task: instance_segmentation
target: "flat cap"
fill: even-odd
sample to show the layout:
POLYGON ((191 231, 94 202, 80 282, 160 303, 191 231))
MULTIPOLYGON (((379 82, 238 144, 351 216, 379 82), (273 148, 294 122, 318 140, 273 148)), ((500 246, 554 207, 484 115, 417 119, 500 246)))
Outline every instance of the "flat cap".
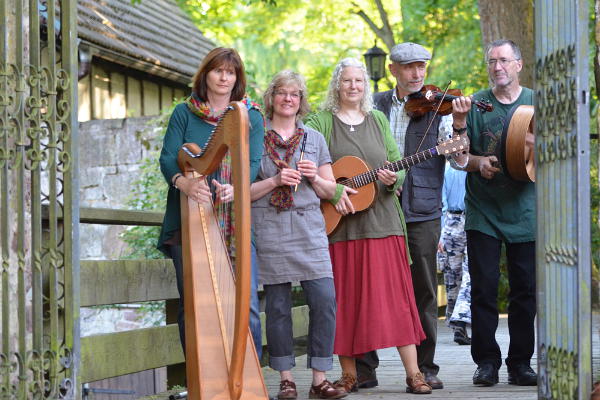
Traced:
POLYGON ((431 53, 422 46, 418 44, 410 42, 406 42, 395 45, 391 50, 390 54, 390 58, 393 62, 397 62, 401 64, 406 64, 416 62, 425 62, 431 59, 431 53))

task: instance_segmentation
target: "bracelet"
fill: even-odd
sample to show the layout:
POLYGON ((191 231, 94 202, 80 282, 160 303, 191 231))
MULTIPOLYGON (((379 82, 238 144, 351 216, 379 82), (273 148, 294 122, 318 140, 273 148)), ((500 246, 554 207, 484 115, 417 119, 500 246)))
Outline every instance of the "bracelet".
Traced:
POLYGON ((340 184, 336 184, 336 190, 334 195, 333 198, 329 200, 330 203, 335 206, 339 201, 341 198, 344 191, 344 185, 340 184))
POLYGON ((469 162, 469 155, 467 154, 466 160, 463 166, 459 165, 457 161, 453 158, 456 168, 454 168, 462 171, 466 171, 466 168, 469 162))
POLYGON ((458 129, 453 126, 453 131, 456 133, 460 134, 466 132, 467 128, 465 127, 458 129))
POLYGON ((176 184, 177 180, 178 179, 183 176, 182 174, 178 174, 174 179, 172 183, 173 187, 179 190, 179 189, 176 184))

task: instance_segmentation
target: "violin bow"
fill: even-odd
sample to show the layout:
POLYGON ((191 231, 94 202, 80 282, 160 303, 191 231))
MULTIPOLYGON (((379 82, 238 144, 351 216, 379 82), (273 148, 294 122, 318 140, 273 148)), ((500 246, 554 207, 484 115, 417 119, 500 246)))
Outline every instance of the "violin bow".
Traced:
POLYGON ((437 114, 446 96, 452 81, 450 79, 447 84, 444 90, 442 98, 438 103, 438 105, 436 109, 432 118, 430 119, 429 124, 422 139, 417 148, 417 152, 418 152, 425 138, 426 137, 435 117, 437 114))
MULTIPOLYGON (((300 152, 301 150, 299 161, 302 161, 303 159, 305 149, 307 133, 306 130, 303 133, 303 137, 300 152)), ((296 192, 298 188, 298 184, 296 184, 294 190, 294 192, 296 192)))

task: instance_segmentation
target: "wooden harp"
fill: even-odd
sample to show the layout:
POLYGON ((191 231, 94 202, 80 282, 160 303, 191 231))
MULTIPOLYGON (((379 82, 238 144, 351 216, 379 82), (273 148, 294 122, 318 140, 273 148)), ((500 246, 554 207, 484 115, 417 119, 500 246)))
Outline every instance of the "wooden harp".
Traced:
POLYGON ((211 201, 201 205, 180 192, 182 228, 186 354, 186 369, 188 396, 190 400, 227 399, 269 399, 263 379, 260 365, 249 328, 250 287, 251 279, 250 218, 250 203, 248 117, 246 106, 240 102, 232 102, 222 116, 203 150, 195 144, 184 144, 178 155, 178 164, 186 177, 205 176, 215 171, 228 150, 231 156, 232 178, 235 192, 234 205, 236 256, 235 276, 211 201))

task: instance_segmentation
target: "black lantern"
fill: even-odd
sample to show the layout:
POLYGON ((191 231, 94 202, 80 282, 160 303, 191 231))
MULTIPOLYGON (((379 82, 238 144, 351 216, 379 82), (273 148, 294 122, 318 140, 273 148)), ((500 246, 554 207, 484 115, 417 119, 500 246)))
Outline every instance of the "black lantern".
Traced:
POLYGON ((374 82, 374 91, 377 92, 378 88, 377 82, 385 76, 386 68, 386 57, 387 53, 380 48, 376 46, 376 41, 374 46, 367 51, 363 56, 364 56, 367 69, 371 78, 374 82))

